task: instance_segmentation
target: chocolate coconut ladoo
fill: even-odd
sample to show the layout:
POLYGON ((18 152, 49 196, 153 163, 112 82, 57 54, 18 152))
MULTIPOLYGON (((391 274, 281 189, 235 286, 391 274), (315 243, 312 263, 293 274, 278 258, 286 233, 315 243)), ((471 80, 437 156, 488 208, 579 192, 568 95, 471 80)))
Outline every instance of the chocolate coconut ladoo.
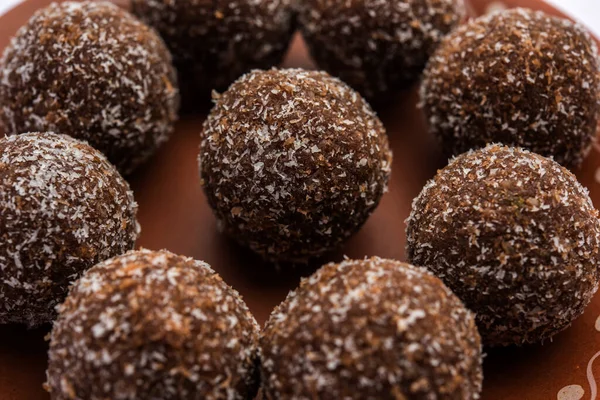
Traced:
POLYGON ((6 134, 12 135, 30 131, 55 131, 88 141, 91 145, 104 153, 121 172, 128 173, 150 156, 172 133, 178 105, 178 96, 176 76, 168 50, 155 32, 115 5, 105 2, 66 3, 54 4, 35 13, 28 23, 19 30, 6 49, 0 62, 0 125, 6 134))
POLYGON ((306 0, 298 2, 299 18, 303 34, 308 44, 312 56, 320 67, 340 78, 372 101, 383 102, 395 92, 406 87, 417 79, 422 72, 428 59, 444 36, 459 24, 466 14, 463 0, 403 0, 391 1, 369 0, 306 0))
POLYGON ((202 185, 222 229, 238 241, 269 260, 301 261, 318 256, 337 247, 358 230, 377 205, 386 188, 390 173, 392 156, 383 125, 365 101, 349 87, 326 73, 296 69, 273 70, 266 71, 256 70, 242 77, 220 96, 204 125, 199 161, 202 185))
POLYGON ((259 328, 239 294, 229 286, 205 263, 163 251, 140 250, 128 253, 97 265, 89 270, 73 285, 54 325, 50 338, 48 377, 47 387, 53 400, 87 399, 91 400, 110 399, 134 400, 145 399, 175 400, 180 399, 221 399, 244 400, 254 398, 258 386, 256 364, 259 328))
POLYGON ((210 1, 178 0, 172 1, 132 0, 132 12, 160 33, 172 53, 182 86, 184 105, 187 110, 196 106, 197 100, 210 100, 210 94, 213 89, 222 91, 243 74, 257 68, 267 68, 278 65, 282 61, 294 30, 292 7, 293 0, 224 0, 210 1))
POLYGON ((473 316, 440 280, 424 269, 395 261, 376 258, 362 260, 347 260, 339 264, 327 264, 306 280, 276 308, 264 328, 260 339, 263 394, 268 400, 309 398, 322 399, 462 399, 478 399, 482 383, 482 360, 480 340, 473 316))
POLYGON ((0 324, 23 323, 32 326, 50 322, 55 316, 55 306, 64 300, 70 283, 86 269, 101 261, 132 249, 139 232, 136 220, 137 206, 127 183, 101 153, 84 143, 68 137, 51 133, 29 133, 0 139, 0 324))
POLYGON ((600 278, 600 258, 599 247, 600 221, 586 189, 581 186, 570 172, 552 160, 527 151, 498 145, 491 145, 486 148, 460 155, 430 181, 413 203, 412 213, 407 221, 407 251, 410 262, 427 267, 443 280, 465 303, 476 314, 479 330, 485 343, 492 345, 522 344, 543 341, 564 329, 581 314, 597 289, 600 278))
POLYGON ((523 147, 545 156, 552 157, 563 166, 574 167, 580 164, 590 148, 596 132, 599 115, 600 82, 598 56, 595 42, 585 28, 567 20, 524 9, 515 9, 481 17, 457 29, 444 40, 431 60, 424 74, 421 96, 424 110, 432 132, 440 138, 444 150, 452 156, 494 142, 523 147))

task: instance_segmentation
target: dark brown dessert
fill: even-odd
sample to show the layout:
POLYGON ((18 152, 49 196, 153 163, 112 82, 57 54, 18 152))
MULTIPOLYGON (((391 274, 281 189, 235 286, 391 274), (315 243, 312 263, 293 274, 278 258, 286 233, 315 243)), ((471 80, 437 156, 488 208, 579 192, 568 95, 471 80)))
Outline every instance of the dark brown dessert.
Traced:
POLYGON ((137 205, 127 183, 101 153, 84 143, 66 136, 49 133, 30 133, 0 139, 0 324, 23 323, 32 326, 52 321, 55 316, 55 306, 64 300, 70 283, 86 269, 101 261, 132 249, 139 232, 136 220, 137 205))
POLYGON ((72 287, 51 333, 47 387, 53 400, 90 399, 166 400, 187 399, 221 399, 242 400, 253 399, 257 389, 257 377, 256 362, 259 327, 238 293, 230 287, 205 263, 163 251, 140 250, 113 258, 90 269, 72 287))
POLYGON ((320 67, 340 78, 373 102, 383 102, 396 92, 417 80, 429 58, 443 37, 460 23, 466 15, 463 0, 400 0, 392 1, 370 0, 303 0, 298 2, 300 24, 312 56, 320 67))
POLYGON ((395 261, 376 258, 356 261, 347 260, 339 264, 328 264, 301 283, 300 287, 275 309, 264 329, 261 338, 262 385, 265 398, 270 400, 295 398, 388 400, 407 399, 477 399, 481 390, 482 380, 480 339, 473 316, 442 282, 426 270, 395 261))
POLYGON ((94 147, 104 153, 121 172, 128 173, 150 156, 172 133, 178 105, 178 95, 176 77, 168 50, 155 32, 115 5, 107 2, 67 2, 51 5, 36 12, 18 32, 6 49, 0 62, 0 124, 6 134, 11 135, 32 131, 54 131, 88 141, 94 147))
POLYGON ((198 100, 209 101, 211 90, 222 91, 243 74, 257 68, 264 69, 280 64, 288 47, 295 26, 292 11, 292 0, 226 0, 206 1, 184 0, 169 1, 153 0, 132 0, 132 12, 160 33, 173 55, 175 65, 179 73, 185 108, 191 111, 198 106, 198 100))
POLYGON ((240 78, 222 95, 216 98, 216 104, 204 125, 200 155, 200 169, 203 188, 222 228, 237 241, 270 260, 302 261, 322 254, 337 247, 358 230, 375 208, 386 189, 390 173, 392 157, 383 125, 361 96, 337 79, 325 73, 295 69, 254 71, 240 78))
POLYGON ((600 278, 600 220, 587 191, 568 170, 551 160, 527 151, 498 145, 463 154, 455 159, 429 182, 414 202, 412 213, 407 221, 408 258, 412 263, 427 267, 444 281, 476 315, 478 326, 484 342, 490 345, 522 344, 543 341, 569 326, 574 319, 581 315, 597 289, 600 278))
POLYGON ((590 148, 596 133, 599 114, 600 85, 598 57, 596 43, 585 28, 568 20, 525 9, 515 9, 481 17, 459 28, 445 39, 432 57, 424 74, 421 98, 431 131, 440 138, 444 151, 452 156, 496 142, 525 148, 555 160, 566 167, 575 167, 580 164, 590 148))

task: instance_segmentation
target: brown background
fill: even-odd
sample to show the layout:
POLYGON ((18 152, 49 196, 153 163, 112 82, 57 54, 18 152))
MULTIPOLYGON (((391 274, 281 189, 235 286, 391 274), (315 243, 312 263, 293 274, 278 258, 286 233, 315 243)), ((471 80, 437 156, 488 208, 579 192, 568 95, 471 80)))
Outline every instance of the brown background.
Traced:
MULTIPOLYGON (((301 276, 305 276, 320 263, 304 268, 275 267, 264 263, 216 232, 215 221, 200 189, 196 160, 202 116, 182 118, 171 141, 130 179, 140 206, 139 219, 142 226, 142 236, 137 244, 150 249, 165 249, 206 261, 216 269, 230 285, 239 290, 262 325, 273 307, 284 298, 288 291, 296 286, 301 276)), ((421 113, 416 110, 416 93, 414 89, 400 95, 395 105, 378 111, 386 125, 394 153, 394 163, 390 190, 377 210, 360 232, 339 252, 321 261, 340 260, 344 254, 354 258, 374 255, 404 260, 405 230, 404 220, 408 216, 411 202, 427 180, 445 163, 434 140, 426 131, 421 113)), ((600 348, 600 334, 593 327, 600 312, 600 295, 586 311, 569 329, 543 345, 487 350, 483 399, 556 399, 558 391, 565 385, 579 384, 586 390, 585 399, 591 398, 585 371, 589 360, 600 348)), ((46 344, 43 338, 49 327, 30 331, 22 327, 0 326, 0 400, 43 400, 49 398, 42 389, 46 359, 46 344)), ((29 0, 0 18, 0 49, 4 48, 13 34, 36 9, 48 4, 50 0, 29 0)), ((600 161, 600 153, 594 149, 577 175, 582 183, 589 188, 596 205, 600 207, 600 184, 594 180, 600 161)), ((311 67, 310 61, 300 40, 297 36, 284 65, 311 67)), ((550 6, 537 0, 503 0, 509 6, 520 5, 556 13, 550 6)), ((471 0, 475 13, 482 13, 491 0, 471 0)), ((600 364, 594 371, 600 376, 600 364)))

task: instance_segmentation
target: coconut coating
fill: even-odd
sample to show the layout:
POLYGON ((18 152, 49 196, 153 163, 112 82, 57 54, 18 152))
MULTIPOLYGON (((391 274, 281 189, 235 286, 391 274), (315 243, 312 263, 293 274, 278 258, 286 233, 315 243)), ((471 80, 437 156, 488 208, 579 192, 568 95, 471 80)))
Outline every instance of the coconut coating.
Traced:
POLYGON ((12 135, 30 131, 55 131, 88 141, 95 148, 103 152, 122 173, 129 173, 155 151, 172 133, 178 105, 176 74, 167 48, 156 33, 126 12, 108 2, 68 2, 60 4, 53 4, 36 12, 18 32, 6 49, 0 62, 0 125, 6 134, 12 135))
POLYGON ((160 33, 172 53, 182 86, 184 101, 186 108, 193 106, 198 98, 208 100, 213 89, 222 91, 243 74, 257 68, 267 68, 280 64, 288 47, 295 26, 292 13, 292 4, 294 0, 222 0, 208 1, 186 0, 132 0, 132 12, 160 33))
POLYGON ((56 315, 55 306, 64 300, 70 283, 84 271, 99 262, 132 249, 139 233, 139 227, 136 220, 137 206, 128 184, 102 154, 84 143, 66 136, 49 133, 28 133, 0 139, 0 324, 23 323, 32 326, 52 321, 56 315))
POLYGON ((396 91, 404 88, 415 81, 422 72, 427 61, 443 37, 461 22, 466 14, 463 0, 305 0, 298 2, 299 18, 304 38, 307 42, 312 56, 319 66, 335 76, 339 77, 372 101, 383 101, 396 91))
POLYGON ((133 400, 208 399, 245 400, 254 398, 257 388, 257 373, 256 364, 259 327, 239 294, 225 283, 206 263, 163 251, 140 250, 131 252, 99 264, 89 270, 73 285, 50 335, 50 344, 47 388, 53 400, 85 399, 90 400, 133 400))
POLYGON ((340 81, 325 73, 296 69, 254 71, 242 77, 220 96, 204 125, 199 161, 202 185, 221 227, 230 235, 262 256, 271 260, 302 261, 322 254, 337 247, 359 229, 377 205, 387 186, 391 168, 391 154, 383 125, 369 106, 358 94, 340 81))
POLYGON ((478 399, 482 384, 481 345, 474 318, 461 302, 440 280, 424 269, 399 262, 376 258, 361 260, 347 260, 339 264, 327 264, 309 278, 302 281, 299 288, 274 310, 261 335, 261 358, 263 391, 266 399, 334 399, 389 400, 408 399, 478 399))
POLYGON ((485 343, 492 345, 522 344, 543 341, 569 326, 572 321, 582 313, 596 291, 600 277, 600 262, 599 245, 600 221, 588 193, 570 172, 552 160, 527 151, 498 145, 491 146, 459 156, 437 174, 414 201, 411 215, 407 221, 407 251, 410 262, 429 268, 453 290, 477 316, 479 329, 485 343))
POLYGON ((552 156, 559 163, 569 168, 578 166, 589 150, 596 132, 599 115, 600 83, 599 67, 596 43, 584 27, 571 21, 524 9, 515 9, 481 17, 459 28, 446 38, 432 57, 424 74, 421 96, 424 110, 431 130, 441 141, 444 151, 453 156, 495 142, 522 147, 548 157, 552 156))

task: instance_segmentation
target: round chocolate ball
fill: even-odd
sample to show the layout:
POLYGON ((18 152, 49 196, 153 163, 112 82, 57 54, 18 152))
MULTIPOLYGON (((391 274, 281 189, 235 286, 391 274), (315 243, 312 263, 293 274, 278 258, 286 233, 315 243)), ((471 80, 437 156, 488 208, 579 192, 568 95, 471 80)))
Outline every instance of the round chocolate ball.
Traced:
POLYGON ((424 269, 391 260, 372 258, 363 260, 347 260, 339 264, 327 264, 306 280, 274 310, 261 335, 261 368, 263 392, 266 399, 402 399, 478 399, 482 384, 482 359, 480 339, 473 316, 442 282, 424 269))
POLYGON ((375 208, 386 189, 391 169, 391 153, 383 125, 369 106, 358 94, 340 81, 325 73, 295 69, 254 71, 242 77, 220 96, 204 125, 199 161, 202 185, 222 229, 238 241, 267 259, 301 262, 336 248, 357 231, 375 208))
POLYGON ((572 321, 582 313, 596 291, 600 280, 600 220, 586 189, 581 186, 570 172, 553 161, 528 151, 491 144, 486 148, 464 154, 455 159, 429 182, 413 203, 412 213, 407 221, 407 253, 411 262, 428 268, 438 276, 476 313, 478 326, 484 342, 490 345, 522 344, 543 341, 569 326, 572 321))
POLYGON ((0 324, 23 323, 32 326, 49 322, 55 318, 55 306, 64 300, 70 283, 85 270, 99 262, 132 249, 139 232, 139 227, 136 220, 137 206, 127 183, 101 153, 84 143, 68 137, 51 133, 28 133, 0 139, 0 324))
POLYGON ((422 72, 427 61, 443 37, 461 22, 466 14, 463 0, 401 0, 391 1, 369 0, 303 0, 298 3, 300 25, 311 54, 319 66, 335 76, 339 77, 372 101, 381 102, 386 100, 398 90, 405 88, 416 80, 422 72))
POLYGON ((12 135, 30 131, 53 131, 86 140, 94 147, 104 153, 121 172, 128 173, 150 156, 172 133, 178 105, 178 95, 175 71, 168 50, 155 32, 115 5, 105 2, 67 2, 60 4, 53 4, 35 13, 26 25, 21 28, 6 49, 0 62, 0 125, 6 134, 12 135))
POLYGON ((524 9, 515 9, 481 17, 459 28, 444 39, 425 70, 421 94, 423 107, 431 130, 440 140, 445 152, 452 156, 495 142, 522 147, 554 159, 566 167, 575 167, 580 164, 590 148, 596 133, 599 115, 600 79, 597 49, 595 42, 584 27, 567 20, 524 9))
POLYGON ((114 399, 127 400, 150 399, 170 400, 185 399, 220 399, 243 400, 252 399, 256 393, 258 373, 256 366, 259 327, 239 294, 225 283, 206 263, 163 251, 133 251, 92 267, 72 287, 51 332, 47 386, 52 400, 91 399, 114 399))
POLYGON ((132 12, 160 33, 173 55, 174 62, 180 77, 185 108, 190 109, 196 104, 196 100, 210 100, 210 94, 213 89, 224 91, 235 79, 255 68, 267 68, 280 64, 286 52, 295 26, 292 9, 293 0, 225 0, 207 1, 185 0, 164 1, 158 0, 132 0, 132 12))

